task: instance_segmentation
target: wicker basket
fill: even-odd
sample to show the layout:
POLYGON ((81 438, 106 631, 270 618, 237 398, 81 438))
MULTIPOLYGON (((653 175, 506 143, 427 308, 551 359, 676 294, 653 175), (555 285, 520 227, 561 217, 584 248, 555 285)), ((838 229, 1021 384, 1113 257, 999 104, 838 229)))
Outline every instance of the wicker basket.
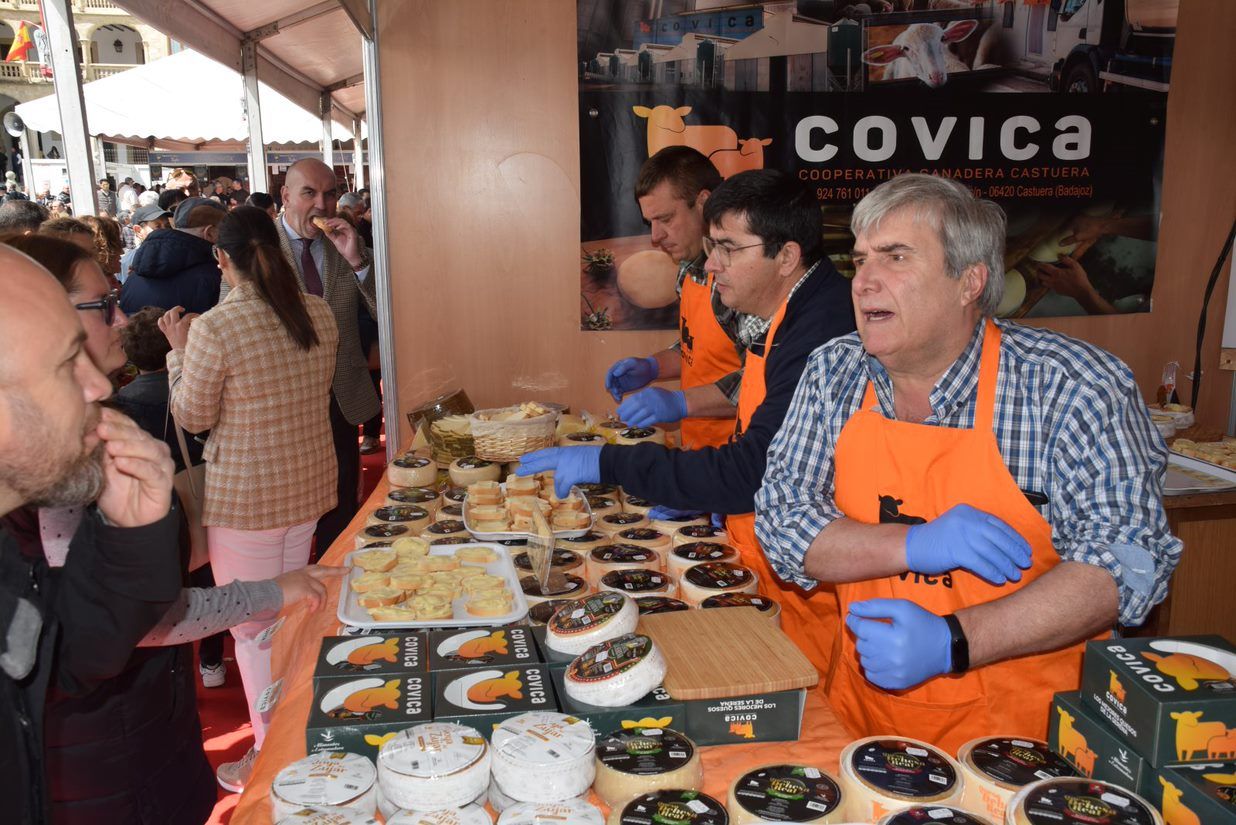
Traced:
POLYGON ((518 406, 477 411, 470 417, 476 457, 487 460, 506 463, 516 461, 525 453, 552 446, 555 442, 555 432, 558 415, 556 411, 532 418, 513 421, 500 421, 486 420, 480 417, 518 409, 518 406))

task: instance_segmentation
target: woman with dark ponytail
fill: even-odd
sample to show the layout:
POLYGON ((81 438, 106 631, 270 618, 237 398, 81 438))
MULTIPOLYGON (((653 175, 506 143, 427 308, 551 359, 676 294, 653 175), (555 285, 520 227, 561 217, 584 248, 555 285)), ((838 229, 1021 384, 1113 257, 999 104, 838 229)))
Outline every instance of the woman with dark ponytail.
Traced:
MULTIPOLYGON (((204 452, 207 463, 203 516, 216 583, 273 578, 307 564, 317 519, 336 505, 336 466, 329 414, 330 393, 339 333, 331 310, 323 299, 301 292, 294 270, 283 254, 274 223, 264 210, 243 205, 228 214, 218 226, 215 255, 230 292, 216 307, 198 317, 173 307, 159 322, 173 349, 166 357, 172 389, 171 410, 178 423, 190 432, 211 431, 204 452)), ((242 790, 264 738, 266 715, 255 709, 255 702, 272 681, 269 655, 256 637, 274 622, 274 616, 231 628, 256 743, 241 761, 221 765, 217 773, 220 784, 232 791, 242 790)))

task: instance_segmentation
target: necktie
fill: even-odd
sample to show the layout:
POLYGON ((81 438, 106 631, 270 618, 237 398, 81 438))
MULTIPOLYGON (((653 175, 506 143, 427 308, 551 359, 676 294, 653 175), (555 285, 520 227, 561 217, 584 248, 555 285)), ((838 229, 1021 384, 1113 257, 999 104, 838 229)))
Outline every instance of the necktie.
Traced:
POLYGON ((323 296, 323 284, 311 251, 311 239, 301 239, 302 247, 300 261, 301 270, 306 289, 309 293, 319 297, 323 296))

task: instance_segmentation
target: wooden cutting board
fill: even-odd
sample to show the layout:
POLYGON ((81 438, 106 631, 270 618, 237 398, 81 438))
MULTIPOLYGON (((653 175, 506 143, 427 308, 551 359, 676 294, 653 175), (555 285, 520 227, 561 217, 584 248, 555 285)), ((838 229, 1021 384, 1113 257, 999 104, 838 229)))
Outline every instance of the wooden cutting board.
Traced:
POLYGON ((818 684, 818 673, 808 659, 780 629, 755 607, 732 607, 705 610, 697 609, 645 616, 640 619, 638 632, 649 636, 662 651, 669 667, 663 688, 675 699, 706 699, 740 696, 808 687, 818 684))

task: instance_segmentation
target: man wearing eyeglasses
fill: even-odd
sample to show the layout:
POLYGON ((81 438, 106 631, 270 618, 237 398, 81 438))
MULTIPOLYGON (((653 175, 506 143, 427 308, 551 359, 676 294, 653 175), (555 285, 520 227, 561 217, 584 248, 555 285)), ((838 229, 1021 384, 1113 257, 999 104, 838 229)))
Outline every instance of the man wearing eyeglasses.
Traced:
POLYGON ((754 497, 761 483, 768 447, 784 418, 810 352, 834 338, 855 331, 850 286, 822 253, 822 212, 812 193, 786 174, 776 170, 754 170, 734 175, 718 187, 705 204, 707 266, 723 304, 747 315, 745 334, 753 342, 748 351, 739 395, 735 438, 725 446, 682 451, 655 445, 550 448, 525 455, 517 472, 522 475, 554 470, 557 495, 565 497, 574 483, 615 482, 631 493, 669 507, 725 513, 730 542, 740 550, 743 564, 758 572, 762 591, 782 603, 783 626, 819 669, 826 666, 831 652, 836 613, 835 598, 806 594, 774 577, 754 536, 754 497))

